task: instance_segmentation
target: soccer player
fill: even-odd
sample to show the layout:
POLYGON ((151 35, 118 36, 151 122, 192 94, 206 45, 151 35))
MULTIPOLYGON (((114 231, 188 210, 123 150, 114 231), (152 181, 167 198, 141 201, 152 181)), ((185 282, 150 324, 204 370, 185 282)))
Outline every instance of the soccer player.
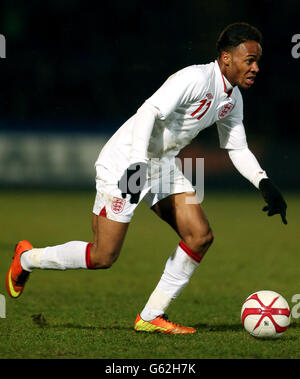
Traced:
POLYGON ((96 186, 97 192, 92 214, 93 242, 73 241, 56 246, 35 249, 26 239, 16 245, 14 257, 6 278, 7 290, 12 297, 17 298, 21 295, 31 271, 35 269, 107 269, 118 259, 130 221, 138 204, 143 199, 156 214, 174 228, 180 238, 180 242, 167 261, 161 277, 145 306, 135 320, 134 329, 138 331, 183 334, 196 333, 194 328, 182 326, 169 321, 165 313, 169 305, 181 292, 200 263, 213 241, 213 233, 193 186, 174 162, 177 155, 204 128, 216 125, 221 149, 227 149, 229 156, 237 170, 261 192, 266 204, 263 209, 270 216, 278 214, 286 225, 286 203, 276 186, 271 181, 248 147, 243 122, 243 102, 239 87, 246 89, 253 85, 259 72, 258 63, 262 54, 261 33, 254 27, 246 23, 234 23, 224 29, 217 40, 217 57, 214 62, 186 67, 172 75, 163 84, 111 138, 102 149, 96 162, 96 186), (158 189, 167 182, 170 186, 167 193, 158 189))

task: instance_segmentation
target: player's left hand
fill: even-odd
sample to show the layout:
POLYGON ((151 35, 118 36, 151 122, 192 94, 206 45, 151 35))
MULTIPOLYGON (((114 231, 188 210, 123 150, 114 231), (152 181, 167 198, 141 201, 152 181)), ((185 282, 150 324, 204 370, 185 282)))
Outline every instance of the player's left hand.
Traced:
POLYGON ((259 188, 261 191, 262 195, 265 200, 267 204, 262 210, 265 212, 268 212, 268 216, 272 216, 276 214, 280 214, 283 223, 287 225, 286 214, 287 205, 278 188, 268 179, 264 178, 259 183, 259 188))
POLYGON ((124 172, 118 183, 118 186, 122 193, 122 197, 124 198, 128 195, 130 195, 130 203, 135 204, 139 202, 141 191, 145 184, 147 175, 147 164, 143 162, 138 162, 130 165, 124 172))

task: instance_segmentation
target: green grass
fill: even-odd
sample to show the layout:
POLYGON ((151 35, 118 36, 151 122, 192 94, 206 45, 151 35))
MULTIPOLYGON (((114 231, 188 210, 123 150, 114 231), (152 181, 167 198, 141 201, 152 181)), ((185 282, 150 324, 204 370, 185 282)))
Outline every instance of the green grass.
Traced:
POLYGON ((299 195, 287 194, 288 210, 288 226, 283 225, 278 217, 269 218, 261 212, 262 204, 260 195, 255 191, 250 195, 207 193, 203 205, 215 234, 215 242, 187 286, 179 297, 168 309, 169 319, 197 328, 197 334, 186 336, 153 335, 136 333, 132 328, 136 315, 140 312, 160 277, 166 260, 179 241, 175 233, 142 204, 138 209, 129 230, 120 258, 110 270, 47 271, 37 270, 33 272, 21 298, 17 300, 8 297, 5 287, 5 275, 11 260, 14 245, 18 240, 26 238, 37 247, 59 244, 72 240, 91 241, 91 210, 94 199, 93 192, 75 192, 1 191, 0 196, 1 222, 0 252, 1 256, 0 272, 1 276, 0 291, 6 298, 6 319, 0 319, 0 358, 111 358, 148 359, 248 358, 300 358, 299 330, 300 319, 293 319, 290 328, 280 340, 257 340, 244 331, 240 321, 240 312, 243 300, 255 290, 270 289, 281 293, 293 307, 291 300, 293 295, 300 292, 299 269, 300 265, 299 244, 298 240, 300 204, 299 195))

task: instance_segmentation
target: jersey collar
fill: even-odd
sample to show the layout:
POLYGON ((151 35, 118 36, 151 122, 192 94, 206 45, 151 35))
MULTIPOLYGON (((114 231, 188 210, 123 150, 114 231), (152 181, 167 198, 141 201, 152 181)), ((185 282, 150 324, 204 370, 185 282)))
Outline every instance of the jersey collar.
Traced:
POLYGON ((228 96, 230 97, 233 89, 233 87, 228 80, 222 73, 221 71, 218 63, 216 59, 215 62, 215 67, 219 77, 221 77, 223 90, 227 95, 228 96))

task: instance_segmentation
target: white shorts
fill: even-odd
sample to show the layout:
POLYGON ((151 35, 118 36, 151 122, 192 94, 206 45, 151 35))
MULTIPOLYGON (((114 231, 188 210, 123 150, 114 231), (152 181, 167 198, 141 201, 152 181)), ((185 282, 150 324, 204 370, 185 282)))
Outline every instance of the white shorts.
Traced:
MULTIPOLYGON (((130 204, 130 194, 124 200, 118 187, 118 179, 108 169, 101 165, 96 165, 96 187, 97 191, 93 211, 94 214, 103 216, 108 218, 108 219, 124 223, 129 223, 133 216, 135 209, 138 204, 130 204)), ((172 194, 188 192, 196 192, 190 181, 185 177, 180 169, 176 166, 172 166, 172 168, 166 171, 164 170, 160 170, 161 174, 157 174, 150 177, 146 182, 141 192, 139 203, 143 200, 147 203, 150 208, 156 204, 156 203, 172 194)))

